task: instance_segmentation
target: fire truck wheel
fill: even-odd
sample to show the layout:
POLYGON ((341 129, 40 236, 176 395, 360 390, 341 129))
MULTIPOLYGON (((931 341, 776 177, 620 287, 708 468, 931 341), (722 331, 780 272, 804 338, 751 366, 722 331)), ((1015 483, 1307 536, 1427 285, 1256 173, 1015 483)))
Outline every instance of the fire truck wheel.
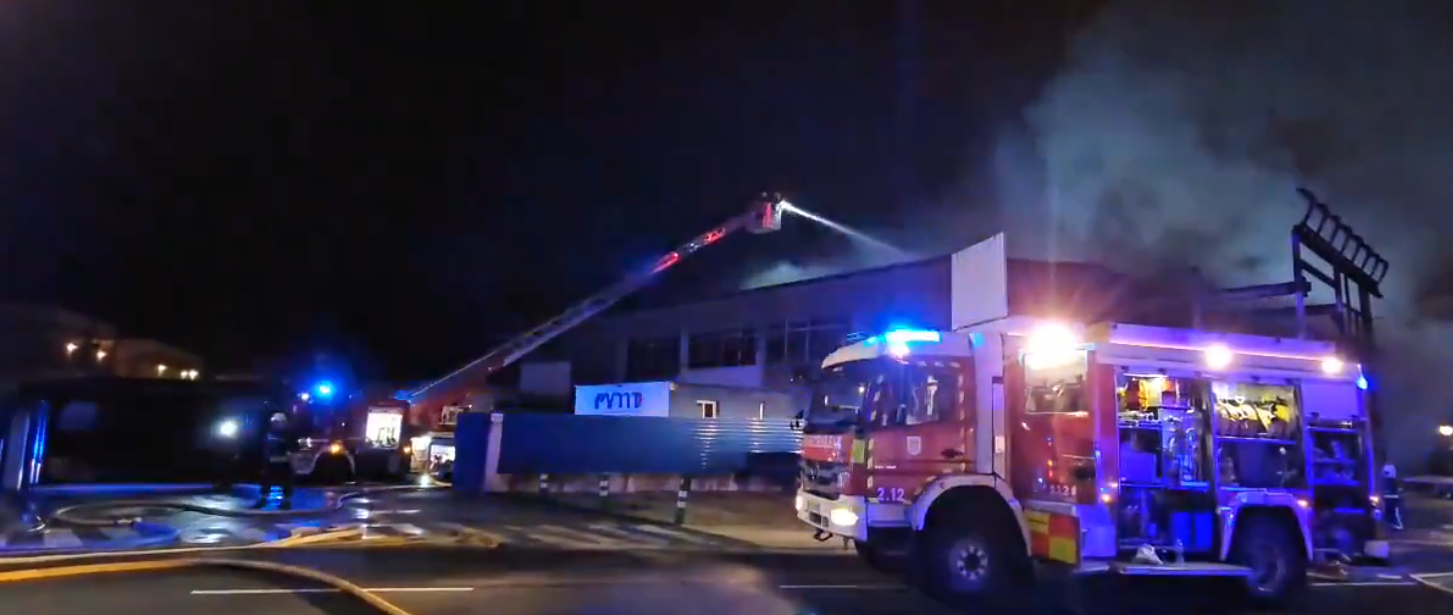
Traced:
POLYGON ((914 558, 927 566, 921 571, 923 583, 930 594, 953 603, 977 603, 1003 597, 1019 575, 1014 546, 1003 534, 990 531, 986 524, 970 525, 955 524, 933 528, 916 538, 926 559, 914 558))
POLYGON ((1237 532, 1231 560, 1252 569, 1246 581, 1250 596, 1256 602, 1279 607, 1291 602, 1306 584, 1307 562, 1301 546, 1288 522, 1271 515, 1257 515, 1244 518, 1237 532))
POLYGON ((893 574, 901 571, 902 563, 899 558, 895 558, 883 551, 882 547, 868 542, 855 541, 853 542, 856 553, 861 561, 870 568, 879 572, 893 574))

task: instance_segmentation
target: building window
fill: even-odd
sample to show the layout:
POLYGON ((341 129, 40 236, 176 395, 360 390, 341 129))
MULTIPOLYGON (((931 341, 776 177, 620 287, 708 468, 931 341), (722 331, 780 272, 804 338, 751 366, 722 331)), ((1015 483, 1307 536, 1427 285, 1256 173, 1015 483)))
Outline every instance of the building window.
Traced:
POLYGON ((656 338, 630 340, 627 344, 626 371, 626 380, 633 381, 668 380, 676 377, 680 371, 680 343, 679 336, 664 336, 656 338))
POLYGON ((843 346, 849 331, 849 318, 824 318, 799 321, 793 321, 768 327, 766 334, 766 356, 769 364, 816 364, 833 351, 843 346))
POLYGON ((750 329, 711 332, 692 335, 689 340, 688 367, 694 369, 704 368, 748 366, 756 364, 756 332, 750 329))
POLYGON ((696 404, 703 419, 715 419, 719 418, 719 406, 717 401, 707 400, 698 400, 696 404))

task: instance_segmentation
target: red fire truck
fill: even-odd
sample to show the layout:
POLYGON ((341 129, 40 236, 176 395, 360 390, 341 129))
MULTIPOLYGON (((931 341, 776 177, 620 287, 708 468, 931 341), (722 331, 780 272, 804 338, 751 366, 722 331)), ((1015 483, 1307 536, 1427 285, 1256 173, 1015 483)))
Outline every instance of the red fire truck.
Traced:
POLYGON ((896 329, 842 348, 826 357, 807 413, 797 515, 823 538, 850 538, 868 564, 901 563, 916 583, 940 596, 967 601, 995 596, 1045 570, 1085 574, 1221 576, 1241 578, 1254 597, 1269 602, 1284 601, 1304 586, 1308 564, 1326 558, 1387 557, 1380 535, 1372 427, 1363 369, 1328 342, 1110 322, 1094 324, 1045 316, 1013 315, 1001 236, 954 257, 954 322, 968 322, 952 331, 896 329))

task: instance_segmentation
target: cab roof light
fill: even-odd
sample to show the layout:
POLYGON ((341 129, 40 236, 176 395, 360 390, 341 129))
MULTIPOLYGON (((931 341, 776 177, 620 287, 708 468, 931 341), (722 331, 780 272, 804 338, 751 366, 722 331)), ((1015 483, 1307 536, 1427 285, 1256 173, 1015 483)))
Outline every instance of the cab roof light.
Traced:
POLYGON ((885 335, 886 340, 891 344, 904 344, 914 342, 940 342, 942 338, 938 331, 928 330, 902 329, 897 329, 887 332, 885 335))

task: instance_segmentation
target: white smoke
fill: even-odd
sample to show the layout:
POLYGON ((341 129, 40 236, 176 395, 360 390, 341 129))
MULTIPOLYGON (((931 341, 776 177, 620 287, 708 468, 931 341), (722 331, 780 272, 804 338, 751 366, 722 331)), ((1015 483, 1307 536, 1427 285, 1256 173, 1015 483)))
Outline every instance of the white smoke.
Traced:
POLYGON ((1401 463, 1421 463, 1438 421, 1453 418, 1453 391, 1434 384, 1453 378, 1453 331, 1441 322, 1453 315, 1431 311, 1453 297, 1453 243, 1441 238, 1453 233, 1453 87, 1448 66, 1453 56, 1453 4, 1417 1, 1229 0, 1212 3, 1172 3, 1155 0, 1115 1, 1074 39, 1065 65, 1025 114, 1028 135, 1008 134, 1001 143, 996 186, 1021 210, 1005 210, 1007 228, 1052 229, 1034 241, 1046 255, 1093 259, 1131 271, 1197 265, 1218 282, 1239 284, 1290 280, 1288 231, 1304 209, 1294 187, 1311 187, 1392 263, 1377 324, 1389 371, 1381 385, 1391 441, 1401 463))

